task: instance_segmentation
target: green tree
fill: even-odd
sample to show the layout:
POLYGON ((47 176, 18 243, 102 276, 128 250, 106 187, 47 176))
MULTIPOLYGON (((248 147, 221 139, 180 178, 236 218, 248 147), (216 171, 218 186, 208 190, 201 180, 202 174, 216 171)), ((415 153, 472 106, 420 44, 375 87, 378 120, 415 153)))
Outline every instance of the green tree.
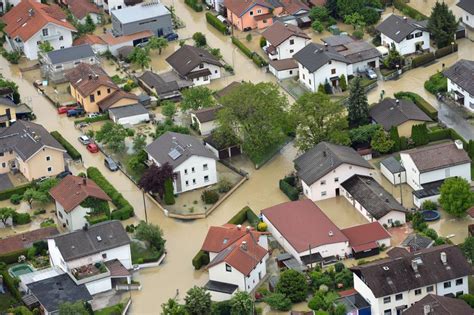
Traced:
POLYGON ((368 125, 364 125, 357 127, 359 128, 351 129, 349 131, 349 135, 352 144, 370 144, 372 138, 375 132, 379 130, 381 126, 377 124, 366 124, 368 125))
POLYGON ((326 94, 326 91, 324 85, 320 83, 318 86, 318 88, 317 93, 326 94))
POLYGON ((141 221, 135 229, 135 236, 137 239, 148 243, 149 246, 157 250, 160 250, 164 247, 165 241, 163 237, 163 233, 160 227, 154 224, 141 221))
POLYGON ((460 245, 461 248, 465 256, 470 262, 474 262, 474 237, 472 236, 468 236, 464 241, 464 243, 460 245))
POLYGON ((389 54, 388 55, 383 61, 385 67, 389 69, 397 69, 397 64, 399 67, 399 69, 401 69, 404 63, 404 58, 400 54, 395 48, 393 45, 389 50, 389 54))
POLYGON ((314 6, 310 11, 309 16, 312 21, 319 21, 324 22, 328 20, 329 16, 329 12, 327 8, 322 6, 314 6))
POLYGON ((393 145, 391 149, 392 152, 398 152, 401 150, 401 146, 400 137, 398 132, 398 128, 396 126, 392 126, 389 133, 390 134, 390 138, 393 142, 393 145))
POLYGON ((327 0, 326 3, 325 7, 328 11, 329 15, 334 18, 338 18, 339 17, 338 15, 337 0, 327 0))
POLYGON ((333 90, 331 84, 330 84, 328 79, 326 79, 324 85, 324 89, 326 94, 332 94, 333 92, 333 90))
POLYGON ((221 52, 219 48, 211 48, 210 51, 211 54, 218 59, 222 59, 222 55, 221 52))
POLYGON ((249 315, 253 314, 253 302, 252 298, 249 293, 248 293, 244 291, 239 291, 232 297, 230 301, 231 309, 231 315, 249 315))
POLYGON ((461 177, 453 177, 445 180, 440 189, 440 194, 439 203, 442 208, 448 213, 456 217, 460 218, 465 216, 467 210, 474 205, 474 192, 470 191, 470 186, 468 181, 461 177))
POLYGON ((317 291, 309 302, 308 305, 309 308, 316 311, 320 310, 323 311, 330 311, 332 312, 334 307, 334 303, 338 296, 335 292, 329 292, 317 291))
POLYGON ((183 305, 181 305, 174 299, 168 299, 168 301, 167 302, 162 304, 161 306, 162 310, 161 314, 164 315, 187 315, 186 311, 183 305))
POLYGON ((308 292, 308 285, 305 276, 301 273, 294 270, 290 269, 284 271, 280 274, 280 278, 276 286, 276 292, 281 293, 285 295, 290 299, 292 303, 297 303, 305 300, 307 296, 308 292))
POLYGON ((371 141, 371 145, 373 149, 380 153, 386 153, 390 151, 394 144, 394 142, 393 142, 382 128, 381 128, 375 132, 373 136, 371 141))
POLYGON ((300 150, 305 151, 322 141, 328 141, 340 144, 349 144, 350 142, 347 131, 348 125, 344 107, 340 104, 331 102, 327 95, 319 93, 306 93, 295 102, 292 107, 292 116, 297 123, 296 132, 296 145, 300 150))
POLYGON ((364 22, 368 25, 373 25, 377 23, 380 19, 380 15, 375 9, 368 7, 364 7, 366 8, 362 8, 359 13, 360 13, 363 18, 364 22))
POLYGON ((5 88, 7 87, 12 89, 13 91, 13 100, 15 104, 17 104, 21 102, 20 95, 18 91, 18 87, 16 83, 12 81, 4 79, 2 75, 0 73, 0 88, 5 88))
POLYGON ((364 17, 360 14, 358 12, 354 12, 350 14, 344 16, 344 23, 348 24, 353 26, 354 29, 359 28, 363 28, 365 25, 364 17))
POLYGON ((212 92, 209 88, 201 86, 191 88, 187 89, 182 92, 182 100, 180 106, 182 111, 193 110, 197 110, 203 108, 211 107, 216 105, 216 102, 213 96, 212 92))
POLYGON ((281 311, 288 311, 291 309, 292 303, 290 299, 288 297, 281 293, 272 293, 265 297, 264 300, 270 307, 271 309, 281 311))
POLYGON ((419 146, 428 144, 429 142, 429 132, 427 127, 426 124, 417 124, 419 125, 414 125, 412 126, 412 130, 411 137, 415 145, 415 146, 419 146))
POLYGON ((252 37, 251 33, 250 33, 246 35, 246 38, 247 42, 251 42, 252 38, 252 37))
POLYGON ((324 31, 324 27, 322 23, 319 21, 317 20, 312 22, 311 26, 313 30, 319 33, 322 33, 324 31))
POLYGON ((428 28, 433 39, 436 43, 437 47, 440 48, 450 45, 454 40, 456 31, 458 27, 459 22, 455 16, 446 3, 437 1, 433 8, 427 24, 428 28))
POLYGON ((170 119, 172 119, 176 112, 177 111, 175 103, 170 101, 163 101, 161 104, 162 111, 161 111, 164 116, 170 119))
POLYGON ((38 44, 38 48, 41 53, 47 53, 53 51, 54 49, 49 41, 43 41, 38 44))
POLYGON ((204 34, 200 32, 197 32, 193 34, 192 38, 194 41, 196 46, 198 47, 202 47, 207 45, 207 41, 205 36, 204 34))
POLYGON ((362 85, 362 79, 357 76, 352 81, 350 85, 350 90, 348 102, 348 114, 349 126, 356 127, 370 123, 369 114, 369 109, 367 97, 366 93, 362 85))
POLYGON ((147 68, 150 64, 151 60, 151 58, 149 54, 149 49, 140 47, 134 47, 132 51, 129 56, 129 60, 133 63, 139 66, 143 69, 147 68))
POLYGON ((173 183, 171 178, 169 178, 165 181, 164 190, 164 203, 167 205, 171 205, 175 204, 174 191, 173 193, 174 188, 173 187, 173 183))
POLYGON ((8 207, 3 207, 1 208, 0 209, 0 220, 3 224, 5 227, 7 224, 8 219, 12 218, 13 214, 15 213, 15 209, 8 207))
POLYGON ((128 135, 127 129, 119 124, 115 124, 111 122, 106 122, 101 128, 100 130, 96 132, 96 140, 104 144, 114 152, 123 152, 125 149, 125 140, 128 135))
POLYGON ((133 142, 133 146, 134 152, 138 152, 137 153, 141 151, 145 148, 146 144, 146 135, 142 134, 138 134, 134 137, 133 142))
POLYGON ((24 192, 23 196, 23 200, 27 202, 31 210, 33 202, 37 202, 41 204, 45 204, 49 202, 50 201, 48 193, 43 191, 38 190, 34 188, 29 188, 24 192))
POLYGON ((344 17, 360 10, 365 6, 365 0, 337 0, 337 13, 338 17, 344 17))
POLYGON ((210 293, 205 290, 206 289, 199 287, 195 286, 188 290, 186 295, 184 299, 185 299, 185 308, 190 315, 206 315, 210 314, 211 310, 211 297, 210 293))
POLYGON ((152 36, 149 40, 147 44, 147 46, 149 49, 156 50, 156 48, 161 56, 161 54, 163 49, 165 49, 169 44, 168 40, 163 37, 152 36))
POLYGON ((339 76, 339 85, 341 88, 341 89, 343 92, 347 90, 347 83, 346 76, 344 74, 341 74, 340 78, 339 76))
POLYGON ((84 302, 80 301, 76 301, 78 302, 72 303, 67 302, 59 305, 59 315, 89 315, 89 313, 85 307, 84 302))

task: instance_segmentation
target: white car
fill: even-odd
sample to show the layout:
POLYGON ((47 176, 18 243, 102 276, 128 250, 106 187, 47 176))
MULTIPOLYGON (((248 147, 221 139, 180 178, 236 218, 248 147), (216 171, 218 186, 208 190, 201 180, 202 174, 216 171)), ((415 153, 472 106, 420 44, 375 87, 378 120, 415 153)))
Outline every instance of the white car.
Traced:
POLYGON ((370 79, 376 79, 378 78, 376 73, 373 69, 369 68, 367 68, 366 73, 367 77, 370 79))
POLYGON ((89 118, 94 118, 100 116, 100 113, 96 112, 92 112, 94 113, 88 113, 87 116, 89 118))
POLYGON ((78 138, 78 139, 82 144, 86 145, 90 143, 91 143, 91 139, 87 136, 85 135, 83 135, 78 138))

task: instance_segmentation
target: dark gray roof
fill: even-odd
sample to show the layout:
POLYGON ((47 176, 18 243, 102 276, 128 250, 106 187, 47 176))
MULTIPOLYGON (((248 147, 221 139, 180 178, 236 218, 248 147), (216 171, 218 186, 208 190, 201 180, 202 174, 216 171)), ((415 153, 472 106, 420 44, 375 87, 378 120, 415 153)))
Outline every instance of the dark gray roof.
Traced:
MULTIPOLYGON (((356 293, 351 295, 342 297, 336 300, 335 303, 338 304, 342 304, 346 306, 346 312, 354 311, 362 309, 369 308, 370 304, 358 293, 356 293)), ((353 313, 348 313, 351 314, 353 313)))
POLYGON ((423 249, 430 248, 434 243, 434 242, 431 238, 415 233, 407 236, 400 245, 406 247, 410 247, 411 251, 417 251, 423 249))
POLYGON ((355 63, 371 59, 377 58, 381 56, 380 52, 372 45, 367 42, 360 40, 355 40, 350 37, 346 35, 336 35, 321 39, 336 51, 347 59, 351 63, 355 63))
POLYGON ((59 310, 60 305, 67 302, 72 303, 79 301, 89 302, 93 299, 85 285, 78 285, 72 280, 68 274, 65 273, 60 275, 35 282, 26 285, 27 286, 45 309, 50 313, 59 310))
POLYGON ((53 238, 61 254, 65 261, 69 261, 118 247, 129 244, 131 240, 123 227, 120 221, 114 220, 112 221, 107 221, 96 224, 89 227, 85 230, 83 229, 60 235, 53 238))
POLYGON ((451 245, 442 245, 419 251, 402 257, 386 259, 360 266, 349 268, 358 276, 363 280, 377 298, 402 292, 455 279, 473 274, 472 267, 467 261, 462 252, 457 246, 451 245), (445 265, 441 260, 441 253, 446 253, 447 262, 445 265), (417 273, 412 267, 412 260, 417 261, 417 273))
POLYGON ((221 106, 215 106, 217 107, 206 108, 200 109, 192 112, 198 119, 201 123, 209 122, 214 120, 217 119, 217 114, 218 112, 221 108, 221 106))
POLYGON ((210 280, 205 286, 206 289, 210 291, 220 292, 222 293, 231 294, 235 292, 238 288, 238 286, 233 284, 216 281, 210 280))
POLYGON ((177 82, 175 81, 166 82, 159 74, 154 73, 150 71, 145 71, 141 77, 138 78, 141 80, 147 85, 152 88, 154 88, 159 96, 169 93, 174 93, 179 91, 179 86, 177 82))
POLYGON ((145 150, 151 157, 161 164, 169 163, 174 168, 178 166, 192 156, 198 156, 207 157, 212 159, 216 159, 213 153, 205 147, 201 141, 197 138, 192 136, 173 132, 167 132, 161 136, 146 147, 145 150))
POLYGON ((42 148, 46 146, 60 150, 65 152, 65 150, 59 142, 53 138, 43 126, 28 121, 18 120, 12 125, 6 128, 0 129, 0 152, 4 152, 12 150, 16 152, 20 156, 23 161, 27 160, 42 148))
POLYGON ((188 45, 184 45, 175 52, 166 59, 166 60, 173 68, 176 71, 182 76, 186 76, 194 69, 202 63, 206 63, 211 64, 218 66, 222 66, 221 62, 214 56, 206 50, 201 48, 188 45))
POLYGON ((470 95, 474 96, 474 61, 462 59, 457 62, 452 66, 444 71, 443 74, 452 81, 468 92, 470 95))
POLYGON ((11 107, 17 107, 21 104, 15 104, 10 98, 6 97, 0 97, 0 105, 11 107))
POLYGON ((95 54, 92 48, 89 44, 83 44, 85 45, 73 46, 68 48, 56 50, 47 53, 48 57, 53 65, 58 64, 70 62, 91 57, 95 57, 95 54))
POLYGON ((474 1, 470 0, 460 0, 458 4, 457 2, 457 6, 461 8, 465 11, 471 14, 474 14, 474 1))
POLYGON ((382 166, 383 165, 393 174, 399 173, 405 171, 405 168, 401 165, 400 161, 399 161, 392 156, 388 158, 381 161, 382 166))
POLYGON ((435 182, 426 183, 422 185, 423 188, 419 190, 413 191, 412 194, 419 199, 435 196, 440 194, 440 189, 443 183, 444 183, 444 178, 443 180, 433 181, 435 182))
POLYGON ((345 190, 369 212, 371 216, 378 220, 380 219, 392 211, 406 212, 406 209, 399 203, 395 200, 393 196, 389 193, 378 183, 370 176, 354 175, 340 184, 345 190))
POLYGON ((474 315, 474 310, 463 300, 458 298, 443 296, 433 294, 429 294, 413 304, 407 309, 403 311, 403 315, 418 315, 427 314, 424 312, 428 309, 430 310, 429 315, 474 315))
POLYGON ((298 177, 304 181, 307 185, 311 185, 322 177, 342 164, 346 164, 355 165, 371 169, 373 168, 370 164, 357 153, 353 148, 326 142, 321 142, 299 157, 294 161, 296 169, 297 169, 298 177))
POLYGON ((396 15, 392 14, 375 28, 382 33, 396 42, 399 43, 407 36, 413 32, 417 30, 427 30, 420 23, 410 18, 396 15))
POLYGON ((143 105, 139 104, 135 104, 135 105, 124 106, 110 109, 108 110, 113 114, 115 118, 119 119, 121 118, 134 116, 139 115, 147 114, 149 112, 148 111, 143 105))
POLYGON ((375 122, 383 126, 386 131, 390 130, 392 126, 398 127, 400 125, 410 120, 431 122, 432 120, 415 104, 410 100, 401 99, 397 100, 389 98, 385 98, 384 100, 376 104, 369 109, 369 114, 375 122))
POLYGON ((339 61, 347 64, 349 61, 345 57, 338 53, 331 47, 326 47, 322 45, 314 43, 310 43, 302 49, 296 53, 293 57, 295 60, 309 70, 310 73, 314 72, 330 61, 339 61))

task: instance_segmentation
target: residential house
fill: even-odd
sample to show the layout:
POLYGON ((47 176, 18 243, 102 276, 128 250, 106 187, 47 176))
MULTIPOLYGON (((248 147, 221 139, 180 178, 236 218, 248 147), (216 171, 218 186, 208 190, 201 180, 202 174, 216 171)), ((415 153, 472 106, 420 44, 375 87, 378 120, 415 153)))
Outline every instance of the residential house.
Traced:
POLYGON ((51 266, 56 269, 60 270, 69 276, 77 286, 85 285, 91 295, 111 290, 116 280, 125 280, 130 284, 132 264, 130 245, 130 239, 120 221, 113 220, 99 223, 86 228, 77 230, 48 239, 48 247, 51 266))
POLYGON ((269 63, 269 71, 279 80, 281 80, 293 77, 297 77, 298 75, 298 63, 292 58, 287 58, 289 59, 274 60, 270 60, 269 63))
POLYGON ((240 225, 226 224, 222 226, 212 226, 209 230, 201 249, 209 253, 210 261, 206 268, 209 274, 209 280, 205 287, 211 294, 212 300, 217 301, 228 300, 238 291, 250 292, 257 287, 266 274, 266 263, 269 257, 268 250, 268 243, 266 233, 259 232, 248 226, 245 228, 240 225))
POLYGON ((388 248, 391 244, 391 236, 379 222, 374 222, 366 224, 358 225, 343 229, 340 231, 348 238, 352 256, 356 259, 366 258, 380 253, 380 248, 388 248))
POLYGON ((43 42, 48 41, 55 50, 67 48, 72 46, 72 33, 77 31, 66 19, 66 16, 59 6, 52 4, 48 5, 32 0, 22 0, 18 5, 14 7, 0 19, 6 24, 4 30, 7 49, 21 52, 30 60, 38 59, 38 54, 39 50, 38 45, 43 42))
POLYGON ((463 178, 470 182, 471 166, 471 160, 463 148, 463 144, 459 139, 454 142, 446 142, 438 144, 421 147, 406 151, 400 154, 402 166, 406 169, 406 174, 407 182, 415 191, 413 192, 414 198, 414 203, 417 207, 421 207, 422 203, 427 200, 437 201, 439 197, 439 189, 446 178, 455 177, 455 176, 463 178))
POLYGON ((92 2, 88 0, 67 0, 66 5, 69 10, 73 16, 79 23, 84 24, 86 23, 87 16, 91 16, 90 17, 95 25, 101 23, 102 13, 100 9, 92 2))
POLYGON ((472 309, 464 300, 456 298, 436 295, 434 294, 428 294, 422 299, 416 302, 403 312, 403 315, 421 315, 419 314, 428 315, 472 315, 474 312, 472 309))
POLYGON ((80 37, 75 39, 73 42, 73 46, 88 45, 90 45, 95 53, 97 54, 101 54, 107 51, 108 50, 108 46, 107 44, 100 36, 92 34, 85 34, 80 37))
POLYGON ((86 112, 93 112, 106 111, 110 108, 131 105, 138 103, 138 97, 133 94, 125 92, 119 88, 99 65, 93 64, 81 63, 71 70, 65 73, 66 78, 70 83, 71 94, 79 104, 83 107, 86 112))
POLYGON ((262 49, 267 53, 270 60, 279 60, 292 58, 295 53, 296 53, 308 44, 312 39, 298 27, 290 24, 286 25, 280 22, 276 22, 266 29, 262 34, 266 41, 266 45, 262 49))
POLYGON ((217 120, 216 122, 218 112, 221 108, 221 106, 215 106, 217 107, 205 108, 197 110, 191 112, 191 123, 194 127, 201 135, 205 136, 210 135, 213 130, 217 128, 217 120))
POLYGON ((404 224, 406 220, 405 216, 407 211, 395 198, 370 176, 358 175, 356 174, 341 183, 341 193, 365 218, 371 222, 378 221, 379 223, 389 227, 395 225, 404 224))
POLYGON ((55 83, 61 83, 67 81, 65 77, 65 73, 82 63, 93 64, 99 64, 99 61, 90 45, 86 44, 84 45, 74 46, 60 50, 51 51, 43 55, 41 59, 41 68, 42 74, 46 79, 55 83))
POLYGON ((354 287, 371 305, 371 314, 400 314, 402 310, 430 294, 442 296, 457 296, 468 292, 468 278, 472 273, 472 267, 466 260, 462 252, 456 245, 442 245, 412 253, 408 253, 395 258, 389 258, 363 265, 350 268, 353 273, 354 287))
POLYGON ((263 29, 273 24, 273 14, 272 12, 274 8, 269 1, 261 0, 252 0, 248 1, 234 0, 224 0, 224 6, 227 11, 227 18, 229 22, 241 31, 255 29, 263 29))
POLYGON ((7 97, 0 97, 0 129, 11 125, 19 119, 27 118, 32 112, 30 108, 26 105, 21 103, 17 104, 7 97))
POLYGON ((56 227, 47 227, 34 230, 16 234, 0 239, 0 255, 6 255, 25 250, 33 246, 34 243, 45 240, 50 237, 57 235, 59 232, 56 227))
POLYGON ((415 103, 410 100, 385 98, 384 100, 370 107, 369 114, 373 122, 379 124, 388 132, 393 127, 397 128, 399 136, 407 137, 407 138, 411 137, 412 126, 432 122, 429 116, 422 111, 415 103))
POLYGON ((29 181, 45 176, 47 177, 54 176, 62 172, 66 169, 65 156, 66 151, 59 142, 57 142, 43 126, 30 122, 19 120, 10 126, 0 130, 0 174, 11 172, 21 172, 24 177, 29 181))
MULTIPOLYGON (((162 75, 149 71, 144 71, 140 77, 137 77, 139 84, 147 93, 151 95, 156 94, 160 101, 169 100, 176 101, 181 99, 181 95, 180 90, 187 86, 180 86, 179 81, 175 80, 166 81, 162 75)), ((188 81, 188 86, 192 86, 192 83, 188 81)))
POLYGON ((391 156, 391 157, 385 159, 380 162, 380 169, 383 176, 393 185, 397 185, 402 183, 406 183, 406 172, 405 168, 401 165, 400 161, 391 156))
POLYGON ((181 193, 211 185, 216 183, 218 179, 216 165, 216 158, 212 152, 205 147, 199 139, 192 136, 171 132, 167 132, 161 136, 146 147, 145 150, 147 152, 149 161, 159 166, 169 163, 173 169, 174 177, 174 193, 181 193))
POLYGON ((201 48, 188 45, 184 45, 166 59, 175 72, 179 74, 181 77, 193 82, 195 86, 209 84, 213 80, 221 77, 221 68, 223 66, 219 59, 206 50, 201 48))
POLYGON ((373 171, 373 167, 350 147, 325 142, 321 142, 297 158, 294 162, 298 177, 301 181, 304 195, 308 198, 314 201, 335 197, 341 195, 341 183, 356 174, 361 175, 371 176, 373 171))
POLYGON ((70 175, 68 175, 48 192, 55 201, 56 213, 59 222, 62 226, 70 231, 81 229, 88 225, 88 216, 94 213, 94 209, 84 204, 84 201, 88 200, 101 201, 111 201, 110 197, 94 182, 87 178, 70 175))
POLYGON ((465 27, 466 32, 466 36, 471 40, 474 40, 474 4, 472 1, 468 0, 460 0, 457 4, 458 7, 461 8, 462 12, 462 18, 461 16, 462 23, 465 27))
POLYGON ((413 54, 418 51, 430 50, 430 34, 426 28, 417 21, 407 17, 392 14, 375 28, 381 33, 381 44, 389 48, 393 47, 402 55, 408 55, 413 54))
POLYGON ((110 119, 115 123, 123 125, 134 125, 142 123, 146 123, 150 121, 150 115, 148 110, 141 104, 136 104, 134 105, 130 105, 112 108, 108 109, 110 119))
POLYGON ((170 11, 165 6, 159 2, 144 2, 144 3, 118 10, 114 10, 111 14, 112 20, 112 31, 115 36, 119 36, 130 35, 145 31, 150 31, 156 36, 165 36, 173 32, 173 25, 170 11))
POLYGON ((114 36, 112 32, 108 32, 105 34, 100 36, 101 40, 107 45, 107 49, 115 56, 118 56, 118 50, 125 46, 132 46, 134 47, 140 44, 142 45, 148 41, 150 37, 151 37, 155 34, 148 30, 144 30, 146 31, 141 31, 133 34, 120 36, 114 36))
POLYGON ((448 92, 452 94, 457 103, 458 103, 470 112, 474 112, 474 61, 473 61, 463 59, 458 61, 452 66, 444 71, 443 72, 444 76, 446 76, 448 81, 448 92))

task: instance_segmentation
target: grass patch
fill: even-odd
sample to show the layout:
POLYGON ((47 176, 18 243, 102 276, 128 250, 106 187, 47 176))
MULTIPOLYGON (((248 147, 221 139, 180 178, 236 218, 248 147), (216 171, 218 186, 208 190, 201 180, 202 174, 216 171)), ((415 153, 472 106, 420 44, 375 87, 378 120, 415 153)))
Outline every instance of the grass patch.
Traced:
POLYGON ((2 310, 4 311, 8 309, 15 304, 17 304, 18 303, 16 299, 7 291, 6 290, 5 294, 0 294, 0 310, 2 310))
POLYGON ((158 251, 153 248, 151 248, 140 246, 140 243, 131 241, 131 248, 132 264, 140 264, 148 262, 157 261, 160 257, 162 253, 158 251))
POLYGON ((118 304, 111 306, 95 311, 94 310, 94 315, 121 315, 124 308, 125 307, 123 303, 118 303, 118 304))
POLYGON ((447 79, 441 72, 437 72, 437 73, 433 75, 426 81, 425 80, 424 87, 425 89, 432 94, 437 95, 435 94, 440 93, 447 92, 447 79))

